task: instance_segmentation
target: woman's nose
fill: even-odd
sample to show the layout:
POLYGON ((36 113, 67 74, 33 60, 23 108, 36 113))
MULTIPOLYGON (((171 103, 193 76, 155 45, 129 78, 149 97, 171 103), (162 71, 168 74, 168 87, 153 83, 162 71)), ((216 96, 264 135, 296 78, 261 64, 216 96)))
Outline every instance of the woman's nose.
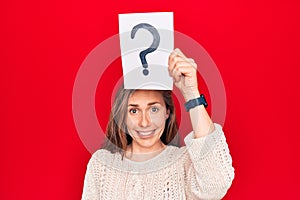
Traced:
POLYGON ((145 112, 143 112, 139 123, 139 126, 143 127, 147 127, 151 125, 151 119, 149 115, 149 113, 145 112))

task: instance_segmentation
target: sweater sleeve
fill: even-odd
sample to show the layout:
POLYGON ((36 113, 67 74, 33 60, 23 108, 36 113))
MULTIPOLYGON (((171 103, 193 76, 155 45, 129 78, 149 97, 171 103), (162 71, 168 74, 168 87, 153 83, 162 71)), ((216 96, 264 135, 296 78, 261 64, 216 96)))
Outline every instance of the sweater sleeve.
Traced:
POLYGON ((97 167, 98 163, 97 160, 94 155, 93 155, 89 162, 87 166, 86 175, 85 175, 83 191, 82 196, 82 200, 97 200, 100 198, 98 188, 99 188, 97 178, 97 167))
POLYGON ((193 199, 220 199, 224 197, 227 191, 231 185, 234 177, 234 169, 232 166, 232 158, 231 158, 225 136, 220 125, 215 124, 215 131, 208 135, 204 137, 194 139, 194 133, 192 132, 186 136, 185 141, 190 161, 191 162, 186 162, 185 167, 187 175, 187 187, 192 198, 193 199))

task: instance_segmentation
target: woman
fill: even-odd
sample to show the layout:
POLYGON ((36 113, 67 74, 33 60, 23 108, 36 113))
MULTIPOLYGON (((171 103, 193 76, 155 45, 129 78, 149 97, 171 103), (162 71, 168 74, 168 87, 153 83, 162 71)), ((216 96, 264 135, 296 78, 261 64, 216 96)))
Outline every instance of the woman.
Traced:
POLYGON ((94 153, 88 164, 84 185, 82 199, 86 200, 91 199, 179 199, 220 199, 225 195, 231 184, 234 177, 234 170, 225 137, 219 124, 213 124, 205 108, 205 103, 198 90, 195 62, 184 55, 179 49, 175 49, 169 56, 169 75, 174 78, 174 83, 179 89, 187 102, 184 106, 189 110, 193 131, 185 137, 186 146, 178 148, 177 128, 174 105, 170 91, 140 90, 129 90, 119 89, 112 110, 107 130, 107 141, 103 148, 94 153), (201 99, 200 103, 190 103, 197 98, 201 99))

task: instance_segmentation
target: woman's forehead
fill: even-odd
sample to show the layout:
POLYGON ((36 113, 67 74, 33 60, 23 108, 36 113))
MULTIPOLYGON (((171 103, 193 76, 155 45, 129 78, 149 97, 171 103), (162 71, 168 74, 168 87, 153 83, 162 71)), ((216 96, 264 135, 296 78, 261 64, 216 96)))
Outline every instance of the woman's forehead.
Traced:
POLYGON ((150 102, 155 102, 159 103, 164 104, 164 99, 162 94, 161 91, 155 90, 135 90, 130 96, 128 100, 128 103, 131 104, 147 104, 150 102))

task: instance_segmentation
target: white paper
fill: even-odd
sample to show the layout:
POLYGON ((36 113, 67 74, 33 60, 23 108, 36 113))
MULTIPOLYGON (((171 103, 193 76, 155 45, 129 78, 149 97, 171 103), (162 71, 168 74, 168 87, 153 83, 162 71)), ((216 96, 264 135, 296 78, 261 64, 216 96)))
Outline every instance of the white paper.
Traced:
POLYGON ((173 86, 173 81, 168 72, 168 57, 174 47, 174 37, 173 14, 172 12, 160 12, 156 13, 143 13, 123 14, 119 14, 119 30, 122 64, 125 89, 144 89, 167 90, 172 90, 173 86), (151 31, 157 32, 154 30, 157 30, 159 37, 159 43, 156 50, 147 54, 145 57, 148 64, 147 68, 143 67, 139 53, 149 48, 154 41, 154 37, 151 31), (137 25, 139 25, 135 33, 134 38, 131 35, 132 29, 137 25), (141 25, 138 24, 146 24, 144 27, 139 27, 141 25), (149 26, 153 27, 150 32, 149 26), (143 71, 146 71, 144 75, 143 71))

